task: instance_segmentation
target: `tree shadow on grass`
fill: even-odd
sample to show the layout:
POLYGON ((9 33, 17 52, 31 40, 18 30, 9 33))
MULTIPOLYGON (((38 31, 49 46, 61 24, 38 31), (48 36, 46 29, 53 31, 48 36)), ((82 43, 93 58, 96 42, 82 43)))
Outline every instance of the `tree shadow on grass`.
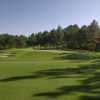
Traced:
POLYGON ((59 60, 88 60, 99 59, 100 57, 100 56, 96 55, 91 55, 88 53, 82 53, 76 52, 74 53, 62 53, 62 56, 61 57, 57 57, 54 59, 59 60))
POLYGON ((47 92, 43 93, 39 93, 32 96, 43 96, 51 98, 55 98, 63 94, 64 93, 58 92, 47 92))
POLYGON ((41 77, 36 75, 35 75, 32 75, 28 76, 19 76, 11 77, 3 79, 0 80, 0 82, 8 82, 21 80, 34 79, 41 77))
POLYGON ((100 96, 83 96, 79 98, 81 99, 79 100, 100 100, 100 96))
POLYGON ((60 96, 64 96, 62 95, 68 96, 66 95, 70 96, 70 94, 77 93, 81 93, 85 95, 81 96, 79 100, 100 100, 100 61, 99 63, 98 61, 93 64, 82 65, 76 68, 62 68, 56 69, 42 70, 34 73, 34 75, 25 76, 21 76, 11 77, 5 79, 1 79, 0 82, 9 82, 21 80, 33 79, 42 78, 55 79, 59 78, 57 79, 63 78, 67 79, 68 78, 72 78, 72 81, 75 77, 81 84, 79 85, 67 86, 63 86, 56 89, 55 91, 49 92, 38 93, 32 96, 40 97, 38 96, 40 96, 52 98, 56 98, 60 96), (82 79, 79 79, 80 78, 82 79))
POLYGON ((93 66, 95 65, 84 65, 86 66, 82 66, 77 68, 62 68, 56 69, 42 70, 35 72, 32 73, 35 75, 23 76, 18 76, 10 77, 3 79, 0 80, 0 82, 8 82, 12 81, 25 80, 29 79, 44 78, 52 79, 63 78, 82 78, 84 73, 85 77, 88 73, 92 73, 90 74, 94 73, 94 70, 98 68, 99 68, 98 65, 93 66))
POLYGON ((26 79, 42 78, 44 77, 51 78, 61 78, 59 77, 64 78, 72 76, 70 75, 75 75, 75 74, 79 75, 83 75, 92 74, 98 69, 99 71, 100 67, 99 68, 100 64, 99 63, 97 64, 91 64, 83 65, 82 67, 82 65, 78 67, 74 68, 60 68, 54 69, 42 70, 35 72, 32 73, 35 75, 24 76, 20 76, 10 77, 6 79, 1 79, 0 82, 5 81, 5 82, 8 81, 14 81, 26 79))
MULTIPOLYGON (((40 97, 38 96, 52 98, 56 98, 60 96, 67 95, 65 96, 70 96, 70 94, 75 93, 84 93, 85 95, 80 97, 80 99, 78 100, 100 100, 100 92, 93 92, 93 89, 98 88, 98 86, 92 86, 86 85, 88 86, 84 85, 79 85, 81 86, 78 85, 74 86, 64 86, 56 89, 56 91, 51 92, 39 93, 32 96, 36 96, 40 97), (93 96, 87 96, 89 95, 87 94, 89 94, 93 96), (92 95, 96 95, 97 96, 94 96, 92 95)), ((99 87, 100 89, 100 86, 99 87)))
MULTIPOLYGON (((84 95, 80 97, 80 99, 78 100, 100 100, 100 72, 97 72, 97 70, 100 70, 100 63, 96 63, 98 64, 94 64, 89 66, 79 66, 81 67, 76 69, 79 70, 81 69, 79 68, 82 68, 80 74, 85 75, 85 74, 89 74, 89 76, 86 76, 88 77, 81 80, 80 81, 81 84, 80 85, 68 86, 63 86, 59 88, 58 87, 55 91, 51 92, 40 93, 33 95, 36 96, 40 96, 52 98, 56 98, 63 95, 67 95, 66 96, 71 94, 74 93, 83 93, 84 95)), ((76 74, 74 73, 70 72, 72 73, 70 74, 76 74)))

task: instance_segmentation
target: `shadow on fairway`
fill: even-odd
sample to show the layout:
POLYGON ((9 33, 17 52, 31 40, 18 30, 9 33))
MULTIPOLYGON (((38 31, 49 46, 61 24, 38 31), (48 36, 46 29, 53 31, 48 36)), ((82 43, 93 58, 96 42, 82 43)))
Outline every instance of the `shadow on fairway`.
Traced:
POLYGON ((39 78, 39 76, 35 76, 31 75, 29 76, 20 76, 10 77, 5 79, 1 79, 0 82, 5 82, 16 81, 21 80, 34 79, 39 78))
POLYGON ((83 53, 85 54, 77 52, 76 52, 74 53, 63 53, 62 52, 61 57, 57 57, 54 59, 59 60, 88 60, 99 59, 100 57, 100 56, 96 55, 92 55, 88 53, 83 53))
POLYGON ((40 95, 40 97, 44 96, 42 97, 56 98, 60 96, 66 95, 70 96, 71 95, 69 94, 74 95, 73 93, 75 93, 77 95, 79 93, 81 93, 85 95, 81 96, 79 100, 100 100, 100 64, 98 59, 94 64, 82 65, 76 68, 64 68, 56 69, 42 70, 34 73, 34 75, 26 76, 20 76, 12 77, 5 79, 1 79, 0 82, 8 82, 22 80, 33 79, 42 78, 55 79, 60 78, 58 79, 63 78, 74 78, 72 79, 77 78, 80 82, 82 84, 78 85, 68 86, 63 86, 56 89, 55 91, 49 92, 38 93, 32 96, 39 97, 40 95))
POLYGON ((80 97, 80 100, 100 100, 100 96, 82 96, 84 97, 80 97))
POLYGON ((63 68, 55 69, 43 70, 36 72, 32 73, 35 75, 23 76, 16 76, 3 79, 0 80, 0 82, 8 82, 13 81, 24 80, 31 79, 42 78, 47 77, 49 79, 64 78, 84 78, 84 74, 85 76, 89 73, 90 74, 91 73, 92 75, 95 71, 95 69, 99 69, 99 64, 91 64, 93 65, 88 65, 82 66, 78 68, 63 68))
POLYGON ((74 72, 72 73, 72 69, 71 72, 68 70, 70 72, 66 74, 68 75, 70 74, 74 74, 76 73, 78 74, 85 75, 89 74, 90 75, 86 77, 88 78, 84 78, 80 80, 81 84, 79 85, 67 86, 63 86, 56 89, 55 91, 51 92, 47 92, 35 94, 34 96, 39 96, 37 97, 41 96, 46 97, 56 98, 63 95, 70 96, 70 94, 77 93, 81 93, 85 95, 81 96, 79 100, 100 100, 100 72, 97 72, 97 70, 100 70, 100 63, 96 63, 98 64, 93 64, 89 66, 89 65, 84 66, 80 66, 80 68, 77 68, 77 72, 75 68, 75 70, 73 70, 74 72))

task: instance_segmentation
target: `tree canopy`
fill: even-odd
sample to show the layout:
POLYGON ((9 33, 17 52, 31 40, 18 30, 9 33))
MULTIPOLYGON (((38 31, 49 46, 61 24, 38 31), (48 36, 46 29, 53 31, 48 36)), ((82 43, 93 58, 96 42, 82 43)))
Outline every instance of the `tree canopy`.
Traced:
POLYGON ((1 34, 0 37, 0 49, 17 48, 33 47, 38 46, 47 48, 62 49, 79 49, 95 51, 100 51, 100 28, 97 21, 95 20, 93 20, 91 24, 87 26, 85 25, 80 28, 77 24, 73 25, 69 25, 68 27, 63 28, 60 26, 57 27, 57 29, 53 29, 50 31, 49 32, 47 31, 35 33, 33 33, 29 36, 27 37, 23 35, 17 36, 16 34, 16 36, 8 34, 1 34))

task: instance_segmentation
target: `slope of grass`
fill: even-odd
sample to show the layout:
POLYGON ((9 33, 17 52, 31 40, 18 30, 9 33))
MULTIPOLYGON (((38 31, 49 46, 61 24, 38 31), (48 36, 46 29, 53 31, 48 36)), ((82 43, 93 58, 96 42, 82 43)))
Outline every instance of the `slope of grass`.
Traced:
POLYGON ((100 100, 100 53, 96 52, 80 51, 67 51, 47 50, 34 50, 30 48, 26 49, 11 49, 3 51, 0 54, 0 100, 100 100), (2 55, 5 55, 5 53, 7 57, 2 57, 2 55))

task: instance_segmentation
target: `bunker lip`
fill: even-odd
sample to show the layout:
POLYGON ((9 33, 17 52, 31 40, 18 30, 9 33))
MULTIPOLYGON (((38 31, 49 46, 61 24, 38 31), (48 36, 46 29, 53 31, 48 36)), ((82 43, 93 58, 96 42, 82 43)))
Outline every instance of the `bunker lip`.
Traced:
POLYGON ((16 53, 2 53, 0 56, 0 58, 6 58, 15 56, 16 53))

